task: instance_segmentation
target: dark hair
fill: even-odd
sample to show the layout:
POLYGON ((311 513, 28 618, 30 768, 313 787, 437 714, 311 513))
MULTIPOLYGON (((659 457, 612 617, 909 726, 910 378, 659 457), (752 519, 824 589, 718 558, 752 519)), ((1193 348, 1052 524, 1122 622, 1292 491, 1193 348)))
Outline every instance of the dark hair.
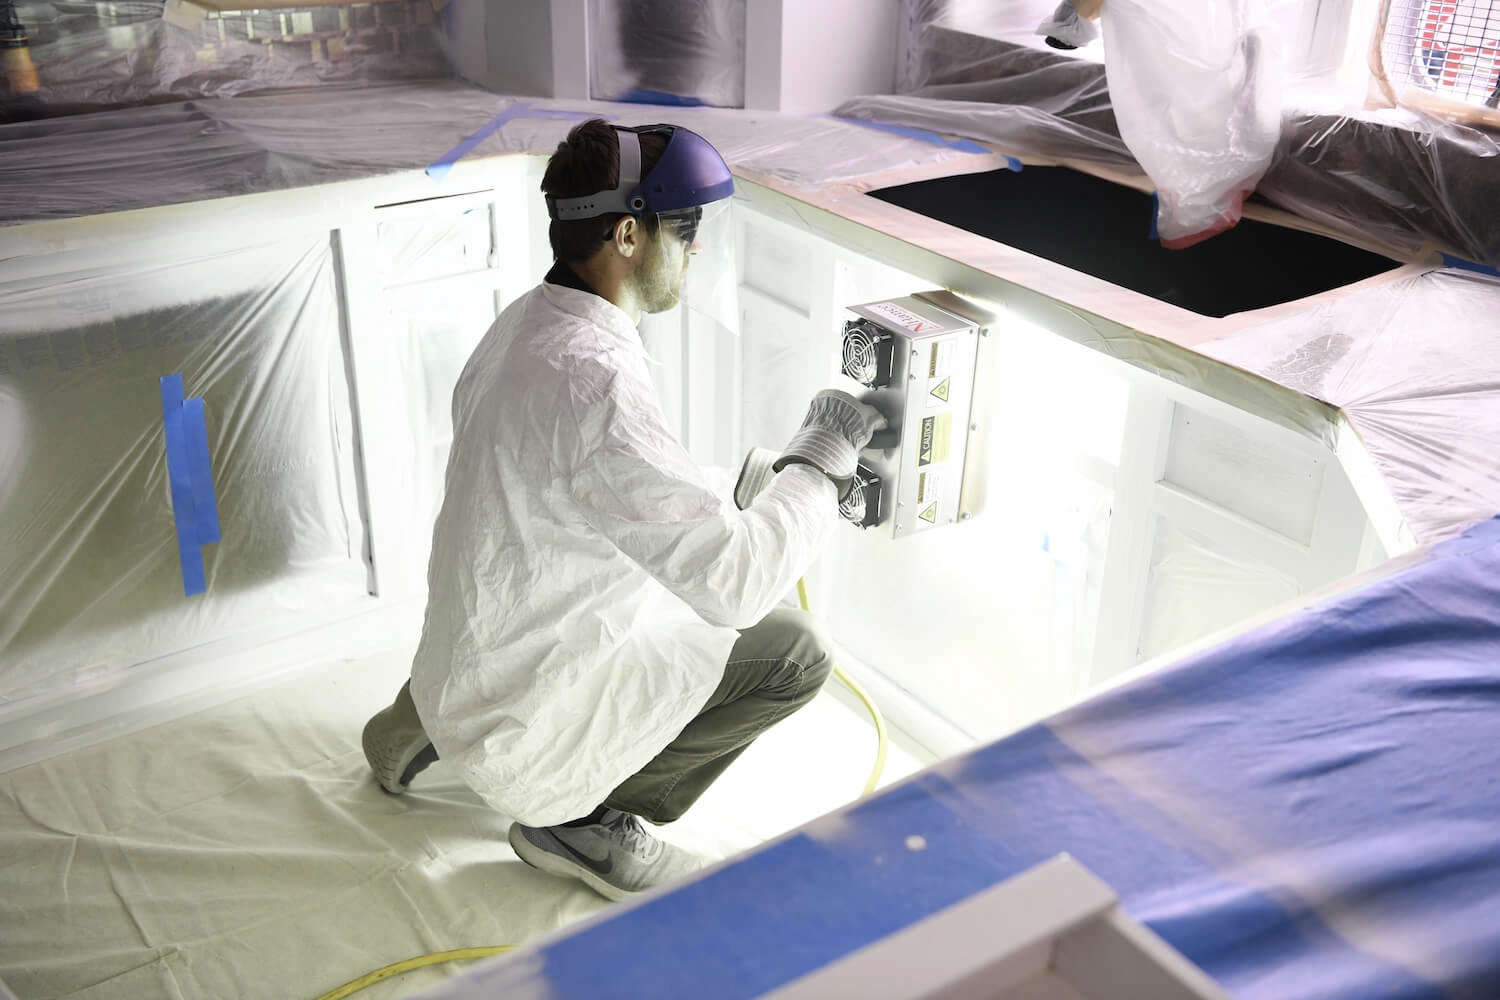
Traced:
MULTIPOLYGON (((590 119, 575 126, 549 159, 541 184, 541 191, 554 198, 582 197, 613 188, 619 183, 619 144, 615 129, 602 119, 590 119)), ((569 221, 550 221, 549 240, 555 259, 569 263, 586 261, 599 251, 611 236, 615 225, 625 213, 614 213, 592 219, 569 221)), ((666 139, 660 135, 644 134, 640 136, 642 177, 654 166, 666 147, 666 139)))

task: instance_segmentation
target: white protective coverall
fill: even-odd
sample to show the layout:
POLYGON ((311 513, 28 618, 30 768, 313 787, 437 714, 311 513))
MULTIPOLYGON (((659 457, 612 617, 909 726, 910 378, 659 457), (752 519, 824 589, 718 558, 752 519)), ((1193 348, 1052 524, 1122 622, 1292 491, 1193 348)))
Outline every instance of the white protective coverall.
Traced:
POLYGON ((456 761, 466 782, 494 808, 529 826, 548 826, 586 816, 676 737, 715 691, 738 632, 764 618, 810 564, 838 517, 835 486, 819 471, 803 464, 789 467, 743 512, 690 457, 666 425, 638 331, 623 310, 590 292, 545 282, 506 308, 479 345, 458 380, 453 403, 454 434, 443 504, 434 529, 425 624, 412 669, 412 700, 441 759, 456 761))

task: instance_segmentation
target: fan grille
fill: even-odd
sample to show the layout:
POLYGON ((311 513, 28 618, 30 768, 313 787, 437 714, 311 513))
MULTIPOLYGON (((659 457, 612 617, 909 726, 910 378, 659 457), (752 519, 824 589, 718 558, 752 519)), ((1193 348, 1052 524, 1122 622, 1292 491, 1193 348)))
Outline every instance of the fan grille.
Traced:
POLYGON ((892 344, 890 335, 866 321, 851 321, 845 325, 842 346, 842 368, 843 374, 869 388, 882 388, 888 384, 890 377, 892 344))
POLYGON ((845 375, 867 386, 872 386, 878 376, 879 358, 875 339, 864 327, 854 327, 846 333, 843 343, 843 371, 845 375))
POLYGON ((878 523, 881 485, 879 477, 861 465, 853 478, 850 491, 840 503, 840 514, 847 520, 861 527, 868 527, 878 523))

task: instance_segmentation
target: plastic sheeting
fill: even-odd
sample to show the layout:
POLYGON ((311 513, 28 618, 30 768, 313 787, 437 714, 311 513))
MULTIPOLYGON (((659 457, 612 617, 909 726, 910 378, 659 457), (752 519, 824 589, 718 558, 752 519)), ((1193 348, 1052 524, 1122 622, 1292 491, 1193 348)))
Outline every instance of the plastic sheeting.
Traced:
MULTIPOLYGON (((324 667, 286 685, 171 723, 0 775, 0 845, 7 889, 0 904, 0 976, 21 997, 67 997, 76 1000, 158 1000, 162 998, 311 998, 388 963, 443 949, 519 943, 596 912, 606 902, 586 887, 536 872, 516 861, 504 839, 510 820, 484 805, 445 763, 430 769, 412 792, 397 800, 375 785, 358 744, 361 725, 387 702, 409 670, 409 643, 390 653, 324 667)), ((374 988, 360 996, 393 998, 443 980, 454 966, 402 975, 397 990, 374 988)))
POLYGON ((1500 441, 1500 358, 1495 349, 1494 317, 1500 314, 1500 279, 1449 268, 1353 292, 1307 310, 1203 345, 1202 353, 1257 373, 1341 408, 1372 455, 1396 501, 1419 540, 1440 540, 1500 510, 1500 462, 1496 461, 1495 443, 1500 441))
MULTIPOLYGON (((294 93, 187 102, 39 122, 0 125, 0 157, 8 191, 26 191, 26 197, 0 201, 0 224, 75 217, 296 187, 422 168, 463 155, 475 157, 514 152, 550 153, 581 113, 603 115, 626 125, 671 120, 709 137, 732 166, 803 185, 858 184, 883 171, 932 168, 951 163, 1003 165, 1004 158, 827 118, 619 104, 590 104, 584 109, 562 102, 518 101, 447 81, 362 88, 328 88, 294 93), (539 117, 559 109, 573 112, 568 118, 539 117)), ((451 191, 433 177, 434 196, 451 191)), ((0 261, 8 256, 0 237, 0 261)))
POLYGON ((191 98, 226 97, 259 91, 327 85, 447 77, 451 74, 441 22, 430 0, 387 0, 371 4, 285 6, 226 13, 182 3, 172 23, 163 19, 163 0, 128 0, 122 4, 82 0, 18 0, 18 12, 31 40, 31 54, 42 88, 25 100, 0 98, 0 121, 73 113, 95 109, 191 98))
POLYGON ((325 242, 272 244, 176 262, 140 258, 32 278, 0 272, 0 553, 0 709, 118 682, 123 672, 157 655, 253 629, 262 633, 303 613, 366 599, 363 526, 355 492, 351 426, 330 250, 325 242), (221 541, 202 548, 208 593, 189 597, 179 550, 179 520, 190 516, 170 483, 160 377, 180 372, 186 396, 202 398, 221 541))
POLYGON ((1154 184, 1158 194, 1157 230, 1163 244, 1173 248, 1192 245, 1238 223, 1243 205, 1270 161, 1279 137, 1284 69, 1278 32, 1261 0, 1108 0, 1102 16, 1108 82, 1123 139, 1154 184))
POLYGON ((1051 5, 1024 0, 982 6, 950 0, 908 0, 908 17, 904 25, 905 56, 900 65, 899 97, 872 95, 847 101, 837 113, 983 139, 1015 154, 1063 156, 1120 166, 1135 166, 1121 138, 1099 60, 1103 51, 1100 45, 1065 55, 1046 47, 1033 31, 1038 19, 1050 15, 1051 5))
MULTIPOLYGON (((1357 106, 1332 106, 1299 84, 1283 88, 1281 139, 1255 189, 1256 196, 1302 216, 1359 244, 1380 247, 1400 258, 1410 258, 1432 243, 1459 257, 1493 267, 1500 266, 1500 216, 1482 209, 1500 198, 1499 144, 1492 132, 1474 125, 1410 111, 1369 111, 1357 106)), ((966 0, 914 0, 910 5, 902 95, 864 96, 845 103, 837 114, 968 137, 1022 157, 1071 160, 1142 173, 1142 164, 1121 139, 1118 96, 1112 100, 1101 59, 1103 42, 1066 54, 1027 39, 1025 27, 1037 10, 1029 0, 1010 0, 978 10, 966 0)), ((1207 29, 1197 8, 1163 37, 1207 29)), ((1230 107, 1221 90, 1190 89, 1191 101, 1230 107)), ((1216 123, 1188 104, 1192 119, 1221 129, 1230 119, 1227 113, 1216 123)), ((1175 127, 1156 114, 1154 128, 1175 127)))
MULTIPOLYGON (((1039 56, 1055 50, 1045 41, 1062 8, 1057 0, 902 0, 902 58, 898 65, 897 89, 904 93, 932 87, 993 80, 999 75, 1010 76, 1008 64, 1021 57, 1016 48, 1034 49, 1039 56)), ((1095 42, 1069 54, 1079 60, 1097 63, 1103 58, 1103 47, 1095 42)), ((1097 3, 1081 4, 1091 16, 1098 18, 1097 3)))
MULTIPOLYGON (((388 652, 351 659, 346 644, 322 643, 313 670, 283 685, 205 712, 0 775, 0 977, 20 996, 104 1000, 231 998, 238 1000, 308 1000, 385 964, 445 949, 521 943, 592 915, 609 904, 581 883, 540 873, 517 861, 505 838, 510 819, 489 808, 463 783, 454 766, 440 760, 400 798, 385 795, 374 782, 359 746, 360 729, 406 679, 419 621, 388 652)), ((706 857, 720 857, 754 846, 854 798, 869 771, 874 742, 863 708, 828 697, 820 698, 759 739, 687 815, 663 834, 706 857)), ((358 1000, 394 1000, 446 979, 463 966, 450 964, 414 971, 360 992, 358 1000)), ((895 741, 887 763, 886 781, 897 781, 920 767, 895 741)), ((261 655, 297 656, 289 639, 261 655)))
POLYGON ((1403 255, 1414 255, 1431 243, 1469 261, 1500 268, 1500 214, 1486 209, 1500 199, 1500 137, 1494 131, 1406 111, 1364 112, 1353 110, 1344 115, 1295 113, 1283 124, 1282 145, 1257 191, 1270 202, 1331 229, 1382 244, 1403 255))
POLYGON ((589 0, 591 95, 594 99, 743 107, 745 91, 745 0, 589 0))

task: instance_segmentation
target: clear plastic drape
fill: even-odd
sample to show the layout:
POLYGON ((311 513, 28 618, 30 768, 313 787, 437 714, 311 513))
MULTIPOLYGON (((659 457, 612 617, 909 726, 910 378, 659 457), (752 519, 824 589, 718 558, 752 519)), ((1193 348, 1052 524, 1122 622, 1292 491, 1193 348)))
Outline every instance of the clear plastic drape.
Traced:
POLYGON ((0 266, 0 711, 119 681, 123 672, 151 658, 250 629, 263 631, 298 615, 366 599, 364 530, 355 488, 351 421, 330 252, 326 243, 283 242, 183 260, 135 258, 30 276, 0 266), (160 379, 180 373, 185 397, 201 399, 220 540, 200 547, 206 592, 189 596, 179 542, 179 522, 190 515, 172 486, 181 468, 170 454, 160 379))
POLYGON ((448 77, 452 74, 440 14, 429 0, 387 0, 371 4, 287 6, 222 13, 189 2, 166 6, 162 0, 128 0, 122 3, 78 3, 65 0, 17 0, 16 11, 30 41, 30 57, 41 87, 34 94, 9 94, 0 86, 0 121, 52 116, 177 99, 224 97, 270 90, 448 77))

